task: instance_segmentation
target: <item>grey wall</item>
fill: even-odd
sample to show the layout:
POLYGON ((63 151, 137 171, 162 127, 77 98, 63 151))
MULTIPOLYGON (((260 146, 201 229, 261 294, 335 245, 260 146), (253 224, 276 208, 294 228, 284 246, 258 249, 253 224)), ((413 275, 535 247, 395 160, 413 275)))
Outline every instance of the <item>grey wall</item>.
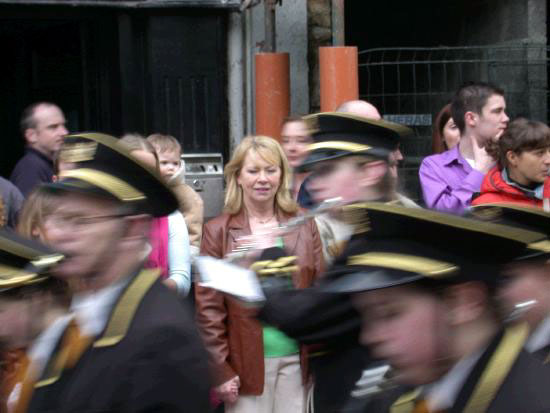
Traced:
MULTIPOLYGON (((277 52, 288 52, 290 56, 291 114, 307 114, 309 107, 308 76, 307 51, 307 5, 305 0, 289 0, 282 2, 282 6, 276 6, 276 13, 277 52)), ((264 7, 263 2, 252 9, 252 46, 251 51, 252 55, 261 51, 261 46, 264 39, 264 7)))

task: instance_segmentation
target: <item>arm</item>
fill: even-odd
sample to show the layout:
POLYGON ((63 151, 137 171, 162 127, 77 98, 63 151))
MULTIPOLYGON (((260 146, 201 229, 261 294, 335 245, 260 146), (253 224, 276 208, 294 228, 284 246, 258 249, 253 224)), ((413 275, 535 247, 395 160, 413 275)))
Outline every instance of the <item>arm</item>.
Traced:
POLYGON ((176 194, 178 195, 180 210, 184 217, 188 229, 191 246, 195 250, 197 255, 201 242, 204 212, 204 208, 203 201, 199 194, 191 187, 185 184, 182 184, 177 186, 176 194))
POLYGON ((474 169, 462 180, 461 184, 458 188, 453 189, 449 186, 445 177, 445 170, 428 157, 423 160, 419 172, 419 176, 425 203, 428 208, 444 211, 458 213, 462 213, 470 204, 473 193, 479 191, 484 177, 484 174, 474 169))
POLYGON ((168 252, 169 264, 169 279, 175 282, 178 293, 184 296, 188 295, 191 285, 191 263, 188 231, 182 214, 178 211, 168 216, 169 230, 168 252))
MULTIPOLYGON (((228 381, 237 375, 227 361, 229 356, 229 348, 227 336, 227 310, 223 294, 209 288, 200 286, 198 283, 195 287, 196 309, 196 319, 202 335, 215 375, 215 385, 219 385, 228 381)), ((201 254, 221 258, 223 257, 223 251, 222 246, 224 233, 219 227, 217 230, 208 224, 203 227, 203 236, 201 244, 201 254)))

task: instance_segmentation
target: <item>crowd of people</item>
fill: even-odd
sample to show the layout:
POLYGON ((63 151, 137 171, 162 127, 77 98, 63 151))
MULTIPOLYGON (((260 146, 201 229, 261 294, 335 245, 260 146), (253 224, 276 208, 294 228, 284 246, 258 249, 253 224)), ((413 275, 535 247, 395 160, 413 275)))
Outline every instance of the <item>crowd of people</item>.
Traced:
POLYGON ((384 120, 375 106, 363 100, 344 102, 333 112, 288 117, 281 126, 281 141, 265 136, 245 136, 235 148, 224 170, 226 186, 223 213, 205 222, 201 197, 186 183, 179 139, 159 133, 115 137, 101 133, 68 133, 61 108, 45 101, 30 105, 22 114, 21 131, 28 148, 8 179, 0 179, 1 212, 0 251, 0 349, 1 353, 0 412, 232 412, 236 413, 439 412, 549 412, 550 345, 550 128, 542 122, 521 118, 509 121, 504 90, 481 81, 463 85, 434 118, 432 152, 419 167, 422 200, 411 200, 399 184, 399 165, 405 159, 400 146, 412 132, 411 128, 384 120), (219 265, 216 276, 232 286, 231 294, 215 283, 206 283, 196 264, 207 256, 219 265), (246 299, 249 288, 259 288, 261 299, 246 299))

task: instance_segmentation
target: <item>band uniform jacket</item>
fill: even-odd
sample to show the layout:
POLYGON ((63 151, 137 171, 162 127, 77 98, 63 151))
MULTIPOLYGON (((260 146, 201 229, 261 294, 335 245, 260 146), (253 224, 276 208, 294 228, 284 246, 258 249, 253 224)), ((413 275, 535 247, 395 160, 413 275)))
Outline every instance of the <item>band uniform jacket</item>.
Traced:
MULTIPOLYGON (((236 376, 240 378, 240 393, 247 395, 261 395, 264 387, 264 356, 262 327, 256 316, 257 310, 242 306, 235 300, 215 290, 197 285, 195 290, 197 319, 212 365, 216 386, 221 384, 236 376)), ((309 287, 317 276, 324 270, 322 246, 314 220, 309 220, 294 231, 283 236, 284 249, 289 256, 296 256, 299 272, 293 273, 293 285, 299 289, 309 287)), ((200 254, 221 258, 234 249, 239 238, 251 234, 246 212, 243 210, 235 216, 225 213, 211 220, 204 227, 200 254)), ((305 348, 301 347, 302 374, 305 381, 307 374, 305 348)), ((284 223, 294 216, 278 212, 278 223, 284 223)))
MULTIPOLYGON (((543 365, 538 358, 522 349, 524 341, 513 343, 507 342, 504 332, 500 332, 492 341, 476 363, 458 393, 452 407, 444 411, 448 413, 541 413, 550 411, 550 392, 548 392, 548 385, 550 378, 550 370, 547 365, 543 365)), ((399 413, 408 413, 414 411, 414 403, 405 401, 408 393, 398 398, 394 390, 377 396, 364 408, 363 413, 380 413, 384 412, 399 413), (390 398, 394 400, 388 402, 390 398)), ((508 333, 513 329, 507 328, 508 333)))
POLYGON ((184 307, 174 293, 161 284, 156 270, 143 270, 133 278, 118 298, 111 313, 104 332, 93 340, 81 355, 72 368, 61 369, 57 366, 62 350, 61 340, 46 367, 44 374, 37 382, 27 411, 33 413, 63 413, 68 412, 81 413, 118 412, 209 412, 209 387, 207 359, 194 323, 191 310, 184 307))

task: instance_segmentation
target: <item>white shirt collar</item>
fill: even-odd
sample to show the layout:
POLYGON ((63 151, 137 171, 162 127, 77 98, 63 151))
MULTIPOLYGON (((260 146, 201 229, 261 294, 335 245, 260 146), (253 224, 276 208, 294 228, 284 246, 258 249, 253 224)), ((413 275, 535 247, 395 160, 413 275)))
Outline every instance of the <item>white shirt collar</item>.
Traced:
POLYGON ((535 352, 545 347, 550 344, 550 316, 548 316, 540 322, 530 335, 525 345, 525 349, 531 353, 535 352))
POLYGON ((116 300, 125 286, 126 286, 129 280, 127 277, 102 289, 74 295, 71 304, 71 309, 75 314, 77 322, 81 332, 85 335, 94 337, 99 335, 105 328, 108 321, 111 310, 114 305, 116 300))
POLYGON ((40 377, 42 374, 44 369, 60 338, 63 334, 73 317, 73 314, 67 314, 59 317, 43 331, 39 335, 32 343, 27 351, 27 355, 29 358, 36 377, 40 377))
POLYGON ((442 378, 435 382, 424 387, 422 391, 426 398, 430 411, 435 411, 448 409, 452 407, 464 383, 485 349, 463 358, 456 363, 442 378))

